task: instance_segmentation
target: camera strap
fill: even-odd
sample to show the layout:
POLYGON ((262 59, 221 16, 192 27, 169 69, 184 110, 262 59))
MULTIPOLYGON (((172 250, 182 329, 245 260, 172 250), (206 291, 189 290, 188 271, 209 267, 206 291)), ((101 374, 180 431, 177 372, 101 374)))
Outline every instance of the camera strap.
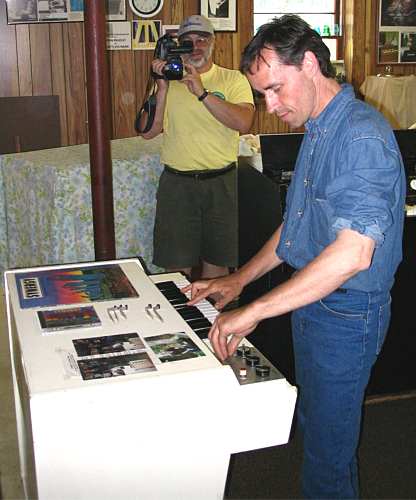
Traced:
POLYGON ((151 129, 155 117, 156 109, 156 97, 155 93, 152 93, 147 100, 146 100, 136 116, 135 125, 135 130, 139 133, 147 133, 151 129), (143 113, 147 113, 147 121, 145 126, 142 130, 140 127, 140 124, 143 113))

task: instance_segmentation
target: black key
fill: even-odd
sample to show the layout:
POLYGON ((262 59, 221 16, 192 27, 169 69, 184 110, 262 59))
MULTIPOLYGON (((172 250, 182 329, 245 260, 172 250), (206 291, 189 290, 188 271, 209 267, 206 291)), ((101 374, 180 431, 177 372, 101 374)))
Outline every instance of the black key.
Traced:
POLYGON ((171 282, 162 282, 156 284, 157 288, 161 291, 166 298, 178 296, 184 296, 184 295, 176 285, 175 283, 171 282))
POLYGON ((164 291, 162 292, 163 294, 168 300, 178 298, 186 298, 186 295, 182 293, 178 290, 174 290, 170 291, 164 291))
POLYGON ((203 318, 199 318, 192 320, 190 320, 186 321, 192 329, 207 327, 211 328, 211 324, 204 316, 203 318))
POLYGON ((177 311, 185 320, 189 319, 204 318, 204 315, 200 312, 198 308, 193 306, 186 306, 181 308, 177 308, 177 311))
POLYGON ((169 300, 169 301, 172 306, 176 308, 181 308, 187 304, 188 300, 188 298, 184 297, 178 297, 180 298, 176 298, 169 300))
POLYGON ((156 284, 156 287, 160 290, 168 290, 179 289, 175 283, 171 281, 163 281, 165 282, 160 282, 156 284))
POLYGON ((194 331, 197 336, 201 339, 203 340, 208 338, 208 334, 210 330, 210 328, 206 327, 208 328, 203 328, 197 329, 194 331))

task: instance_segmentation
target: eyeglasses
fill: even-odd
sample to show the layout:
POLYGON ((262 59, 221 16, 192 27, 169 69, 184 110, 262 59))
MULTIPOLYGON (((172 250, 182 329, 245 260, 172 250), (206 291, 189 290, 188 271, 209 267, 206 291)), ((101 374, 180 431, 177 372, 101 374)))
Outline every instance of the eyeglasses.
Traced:
POLYGON ((189 37, 185 37, 181 39, 181 42, 187 41, 191 41, 196 47, 196 45, 201 46, 205 46, 209 44, 211 39, 210 37, 205 37, 200 36, 193 38, 189 37))

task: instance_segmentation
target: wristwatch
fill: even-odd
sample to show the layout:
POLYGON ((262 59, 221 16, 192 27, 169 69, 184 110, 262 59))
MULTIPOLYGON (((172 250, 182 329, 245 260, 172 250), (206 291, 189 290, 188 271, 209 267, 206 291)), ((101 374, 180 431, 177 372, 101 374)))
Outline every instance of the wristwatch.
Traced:
POLYGON ((204 91, 198 98, 199 101, 203 101, 209 94, 209 93, 205 88, 204 91))

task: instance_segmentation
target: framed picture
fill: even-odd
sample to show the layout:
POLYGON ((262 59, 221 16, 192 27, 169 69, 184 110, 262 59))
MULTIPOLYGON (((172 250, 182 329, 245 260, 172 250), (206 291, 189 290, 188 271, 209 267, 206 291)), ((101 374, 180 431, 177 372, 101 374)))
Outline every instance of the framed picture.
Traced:
POLYGON ((379 64, 403 64, 416 62, 416 0, 379 0, 379 7, 378 46, 378 60, 379 64))
POLYGON ((39 21, 38 16, 38 2, 31 0, 9 0, 6 2, 7 14, 7 18, 8 24, 28 23, 37 22, 39 21))
POLYGON ((389 29, 391 32, 393 27, 397 30, 405 28, 406 29, 416 30, 416 0, 380 0, 380 29, 383 30, 389 29))
POLYGON ((395 31, 380 31, 379 34, 378 59, 379 64, 390 64, 399 63, 399 46, 400 36, 399 32, 395 31))
MULTIPOLYGON (((84 20, 84 0, 7 0, 6 4, 7 12, 7 20, 8 24, 15 24, 47 22, 76 22, 84 20)), ((126 16, 126 0, 105 0, 106 14, 107 21, 125 20, 126 16)))
POLYGON ((65 0, 37 0, 38 20, 39 22, 60 21, 69 21, 68 13, 69 14, 68 6, 68 2, 65 0))
POLYGON ((209 19, 213 24, 215 31, 230 31, 235 32, 237 29, 237 4, 236 0, 200 0, 200 13, 209 19))
POLYGON ((70 0, 69 4, 70 14, 70 19, 76 21, 83 21, 84 17, 84 0, 70 0))
POLYGON ((416 63, 416 30, 413 32, 401 32, 400 51, 400 63, 416 63))
POLYGON ((134 19, 132 22, 132 50, 154 50, 156 46, 158 40, 161 35, 161 27, 162 23, 161 20, 152 20, 142 19, 138 20, 134 19))
POLYGON ((177 33, 180 26, 181 25, 163 25, 162 28, 162 35, 168 34, 172 36, 173 38, 177 38, 177 33))
POLYGON ((106 11, 107 15, 106 17, 108 21, 122 21, 126 19, 126 4, 125 0, 106 0, 106 11))

